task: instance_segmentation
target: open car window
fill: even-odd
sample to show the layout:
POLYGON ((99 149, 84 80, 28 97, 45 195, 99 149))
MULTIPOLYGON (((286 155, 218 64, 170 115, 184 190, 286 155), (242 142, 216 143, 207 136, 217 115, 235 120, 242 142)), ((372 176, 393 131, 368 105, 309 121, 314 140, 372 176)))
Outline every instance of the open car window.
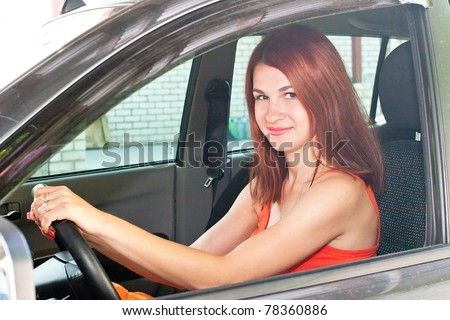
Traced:
POLYGON ((165 161, 169 161, 175 158, 181 119, 192 62, 189 60, 173 69, 141 88, 125 99, 117 102, 111 101, 115 106, 44 164, 33 177, 46 176, 91 170, 165 161))

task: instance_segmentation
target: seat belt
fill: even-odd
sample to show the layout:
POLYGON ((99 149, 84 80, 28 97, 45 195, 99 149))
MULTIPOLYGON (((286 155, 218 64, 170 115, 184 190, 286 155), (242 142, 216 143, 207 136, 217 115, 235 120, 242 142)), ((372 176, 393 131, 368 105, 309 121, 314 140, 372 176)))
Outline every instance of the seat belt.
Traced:
POLYGON ((242 166, 222 193, 213 207, 211 213, 210 217, 205 230, 206 231, 219 221, 228 211, 243 188, 248 184, 249 180, 249 163, 242 163, 242 166))
POLYGON ((228 81, 219 79, 213 79, 209 84, 206 90, 205 96, 209 104, 205 143, 203 147, 203 164, 208 167, 207 172, 208 176, 204 184, 204 188, 211 188, 212 200, 212 207, 214 207, 218 182, 223 178, 227 155, 227 145, 229 110, 230 100, 230 86, 228 81))

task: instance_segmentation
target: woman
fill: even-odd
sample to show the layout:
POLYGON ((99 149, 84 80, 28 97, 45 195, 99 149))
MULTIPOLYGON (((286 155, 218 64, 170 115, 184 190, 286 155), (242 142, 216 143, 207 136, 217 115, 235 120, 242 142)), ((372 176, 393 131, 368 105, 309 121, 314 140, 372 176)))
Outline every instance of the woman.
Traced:
POLYGON ((159 238, 127 222, 93 207, 65 187, 44 187, 37 189, 29 218, 35 220, 44 233, 53 238, 52 221, 67 219, 76 223, 88 241, 99 251, 145 277, 186 289, 195 289, 211 287, 367 258, 375 255, 379 241, 379 214, 373 191, 380 191, 383 171, 381 155, 376 138, 369 129, 346 71, 337 51, 325 36, 305 26, 289 26, 272 32, 263 38, 252 54, 247 71, 246 88, 252 135, 255 143, 256 159, 250 182, 240 194, 226 216, 189 247, 159 238))

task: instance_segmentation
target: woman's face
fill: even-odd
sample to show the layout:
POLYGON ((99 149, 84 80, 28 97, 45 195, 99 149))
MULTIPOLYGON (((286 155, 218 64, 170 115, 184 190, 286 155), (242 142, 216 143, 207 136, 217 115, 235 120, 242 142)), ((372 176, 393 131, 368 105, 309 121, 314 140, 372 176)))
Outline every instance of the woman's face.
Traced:
POLYGON ((270 142, 273 148, 279 151, 284 151, 286 158, 291 154, 298 153, 302 156, 301 152, 306 143, 311 141, 311 134, 309 118, 305 108, 299 100, 286 76, 280 70, 264 64, 258 64, 254 70, 253 79, 253 95, 255 99, 255 113, 256 121, 260 129, 270 142))

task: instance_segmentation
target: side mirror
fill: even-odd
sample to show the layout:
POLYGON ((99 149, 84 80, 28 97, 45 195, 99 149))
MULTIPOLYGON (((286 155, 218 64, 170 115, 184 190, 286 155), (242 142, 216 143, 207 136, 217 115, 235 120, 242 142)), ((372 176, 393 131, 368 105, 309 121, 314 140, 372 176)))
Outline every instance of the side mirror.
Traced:
POLYGON ((29 247, 27 242, 24 236, 19 229, 9 220, 0 218, 0 300, 35 300, 36 298, 33 274, 33 265, 29 247))
POLYGON ((71 11, 79 8, 86 5, 86 3, 82 0, 65 0, 61 8, 60 14, 64 14, 71 11))

